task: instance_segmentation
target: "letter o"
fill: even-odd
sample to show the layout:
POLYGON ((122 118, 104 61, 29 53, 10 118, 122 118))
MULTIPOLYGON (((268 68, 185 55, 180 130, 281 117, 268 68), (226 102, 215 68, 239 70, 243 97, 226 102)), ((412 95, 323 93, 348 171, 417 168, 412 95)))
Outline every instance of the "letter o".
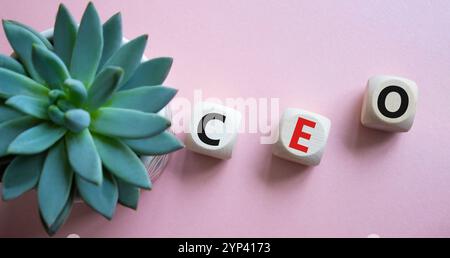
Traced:
POLYGON ((389 118, 398 118, 402 116, 402 115, 406 113, 409 103, 409 98, 407 92, 402 88, 398 86, 391 85, 383 89, 380 93, 378 97, 377 104, 377 106, 381 114, 389 118), (400 105, 398 109, 399 110, 397 110, 393 112, 389 111, 386 107, 386 99, 389 93, 392 93, 390 92, 395 92, 399 94, 401 99, 400 105))

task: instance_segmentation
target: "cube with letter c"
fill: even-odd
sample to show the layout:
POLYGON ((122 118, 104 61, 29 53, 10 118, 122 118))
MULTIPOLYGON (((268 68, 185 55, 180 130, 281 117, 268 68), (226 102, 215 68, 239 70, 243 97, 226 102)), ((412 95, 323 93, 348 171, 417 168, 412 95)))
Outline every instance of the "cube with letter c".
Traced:
POLYGON ((284 112, 280 121, 278 130, 278 138, 272 149, 273 155, 308 166, 315 166, 319 164, 322 158, 326 146, 331 124, 329 119, 321 115, 301 109, 289 108, 284 111, 284 112))
POLYGON ((230 159, 237 137, 242 117, 240 112, 232 108, 209 102, 201 102, 195 106, 192 115, 189 133, 187 134, 185 142, 187 148, 194 152, 221 159, 230 159))

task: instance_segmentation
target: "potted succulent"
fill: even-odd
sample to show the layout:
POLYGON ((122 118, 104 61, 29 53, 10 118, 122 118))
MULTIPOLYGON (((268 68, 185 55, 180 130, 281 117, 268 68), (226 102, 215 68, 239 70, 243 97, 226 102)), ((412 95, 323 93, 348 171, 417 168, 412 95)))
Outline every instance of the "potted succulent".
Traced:
POLYGON ((140 158, 144 155, 162 155, 184 147, 168 130, 171 121, 157 113, 163 109, 176 94, 176 90, 162 85, 171 67, 172 58, 158 58, 141 62, 147 39, 146 34, 123 44, 120 12, 102 25, 94 5, 89 3, 78 26, 64 5, 59 6, 52 36, 41 34, 29 27, 14 21, 2 21, 6 36, 14 51, 12 56, 0 55, 0 170, 2 174, 2 199, 6 201, 13 199, 30 190, 36 189, 42 223, 48 234, 53 235, 67 219, 74 201, 78 197, 94 210, 110 220, 113 216, 117 203, 136 210, 141 189, 151 189, 152 183, 140 158))

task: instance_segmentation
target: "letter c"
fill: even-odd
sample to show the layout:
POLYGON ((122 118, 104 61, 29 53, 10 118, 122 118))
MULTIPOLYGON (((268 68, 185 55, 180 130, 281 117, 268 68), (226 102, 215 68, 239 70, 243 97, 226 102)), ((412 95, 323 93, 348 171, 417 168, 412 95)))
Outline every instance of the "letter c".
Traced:
POLYGON ((219 139, 212 139, 207 136, 205 132, 206 125, 209 121, 214 120, 219 120, 225 123, 226 116, 223 115, 218 113, 209 113, 205 115, 204 115, 199 123, 197 131, 199 139, 204 143, 213 146, 218 146, 220 141, 219 139))

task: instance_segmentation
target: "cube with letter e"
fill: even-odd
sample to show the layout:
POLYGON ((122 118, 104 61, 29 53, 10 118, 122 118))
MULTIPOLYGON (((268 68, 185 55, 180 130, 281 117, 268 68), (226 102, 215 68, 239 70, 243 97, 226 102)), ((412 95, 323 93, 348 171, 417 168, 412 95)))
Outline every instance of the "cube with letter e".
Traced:
POLYGON ((288 108, 284 112, 280 121, 278 137, 277 141, 273 146, 272 153, 277 156, 291 161, 310 166, 314 166, 319 164, 323 155, 326 146, 331 124, 329 119, 321 115, 300 109, 288 108))

